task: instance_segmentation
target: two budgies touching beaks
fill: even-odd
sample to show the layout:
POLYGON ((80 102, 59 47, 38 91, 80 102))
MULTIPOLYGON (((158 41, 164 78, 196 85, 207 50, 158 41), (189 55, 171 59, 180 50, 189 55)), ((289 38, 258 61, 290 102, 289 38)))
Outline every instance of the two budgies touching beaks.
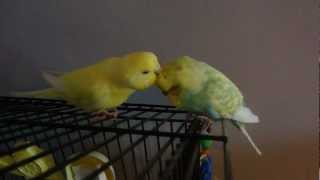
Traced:
POLYGON ((191 111, 207 113, 210 118, 214 121, 221 119, 229 119, 233 125, 241 131, 246 137, 258 154, 262 154, 249 135, 245 128, 245 124, 258 123, 259 119, 246 105, 242 94, 236 85, 222 73, 209 65, 205 63, 186 56, 180 57, 172 60, 161 68, 156 55, 151 52, 134 52, 120 57, 113 57, 104 59, 95 64, 66 73, 43 73, 44 77, 51 86, 50 88, 37 91, 22 93, 17 93, 15 95, 41 98, 58 99, 62 99, 73 105, 80 107, 86 111, 101 115, 105 118, 114 116, 114 112, 105 112, 115 108, 126 101, 130 95, 139 90, 143 90, 156 84, 176 107, 191 111))
POLYGON ((143 90, 153 85, 156 80, 156 73, 160 70, 160 65, 155 54, 151 52, 142 52, 135 52, 119 57, 113 57, 104 59, 97 63, 86 67, 74 70, 70 72, 62 73, 44 72, 43 75, 44 79, 49 83, 51 87, 43 90, 28 92, 22 92, 14 93, 15 96, 54 99, 60 99, 65 100, 70 104, 74 105, 83 109, 88 112, 91 112, 103 118, 113 118, 116 114, 112 111, 118 106, 126 101, 128 97, 138 90, 143 90))
POLYGON ((255 150, 259 155, 263 154, 255 144, 245 128, 245 124, 258 123, 259 119, 245 104, 243 95, 235 84, 222 73, 204 62, 198 61, 190 57, 184 56, 172 60, 167 64, 163 66, 158 76, 156 84, 176 107, 186 110, 205 113, 214 121, 224 119, 229 119, 233 125, 237 128, 244 134, 255 150))

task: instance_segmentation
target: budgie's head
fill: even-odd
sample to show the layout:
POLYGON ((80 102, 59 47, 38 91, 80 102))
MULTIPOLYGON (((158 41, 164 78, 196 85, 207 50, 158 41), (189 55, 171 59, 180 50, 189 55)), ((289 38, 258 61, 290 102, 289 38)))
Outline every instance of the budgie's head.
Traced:
POLYGON ((125 82, 128 86, 130 88, 137 90, 142 90, 147 88, 151 86, 155 83, 157 75, 156 75, 160 69, 160 65, 155 54, 151 52, 135 52, 127 55, 123 57, 123 73, 125 76, 125 82))
POLYGON ((195 92, 202 88, 202 83, 207 80, 207 75, 205 74, 207 66, 203 63, 192 58, 187 56, 182 56, 184 57, 179 57, 172 60, 167 64, 164 65, 158 75, 156 83, 158 87, 162 90, 163 94, 168 95, 177 94, 178 91, 185 90, 195 92))

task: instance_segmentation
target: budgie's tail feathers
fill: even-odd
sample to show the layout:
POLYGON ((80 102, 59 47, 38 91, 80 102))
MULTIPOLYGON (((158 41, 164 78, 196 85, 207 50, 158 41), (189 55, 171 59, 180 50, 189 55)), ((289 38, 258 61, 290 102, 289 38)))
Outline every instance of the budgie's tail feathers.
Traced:
POLYGON ((42 72, 42 75, 45 80, 56 90, 59 91, 63 91, 63 85, 59 79, 60 74, 59 74, 55 72, 45 71, 47 72, 42 72))
POLYGON ((61 94, 58 92, 62 90, 62 88, 61 84, 59 80, 59 76, 61 76, 64 74, 60 72, 48 71, 44 71, 43 73, 42 71, 43 78, 54 88, 49 88, 41 90, 32 91, 26 92, 15 92, 11 93, 13 96, 22 97, 44 98, 51 99, 62 99, 61 94))
POLYGON ((61 95, 55 90, 53 88, 50 88, 46 89, 33 91, 23 92, 12 92, 11 95, 18 97, 29 97, 38 98, 55 99, 61 99, 61 95))
POLYGON ((239 128, 241 131, 246 137, 250 143, 257 153, 257 154, 261 156, 262 154, 262 153, 259 148, 258 148, 254 142, 245 128, 244 125, 237 123, 239 128))
POLYGON ((258 115, 257 117, 249 108, 244 106, 240 106, 234 114, 232 118, 233 119, 236 121, 238 121, 242 123, 258 123, 259 121, 258 115))

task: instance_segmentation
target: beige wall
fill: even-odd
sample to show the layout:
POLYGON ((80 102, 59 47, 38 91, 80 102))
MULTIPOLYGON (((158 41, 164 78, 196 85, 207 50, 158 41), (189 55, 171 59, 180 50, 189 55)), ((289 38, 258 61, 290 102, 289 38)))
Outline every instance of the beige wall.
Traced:
MULTIPOLYGON (((66 70, 95 62, 102 57, 143 49, 155 51, 162 60, 179 55, 189 55, 207 62, 224 72, 238 84, 246 97, 248 103, 260 117, 262 122, 258 125, 251 125, 248 129, 264 154, 261 158, 257 157, 243 136, 232 127, 227 130, 230 137, 235 180, 310 180, 316 178, 318 133, 317 116, 316 75, 317 70, 316 59, 316 22, 315 15, 316 1, 282 0, 261 0, 225 1, 221 0, 209 1, 196 0, 164 1, 145 0, 141 1, 113 1, 101 0, 81 1, 77 0, 61 1, 23 1, 1 0, 0 5, 0 68, 1 94, 16 90, 27 90, 44 87, 45 84, 39 75, 40 69, 66 70)), ((154 103, 167 103, 157 90, 153 89, 134 96, 131 101, 154 103), (153 94, 159 97, 151 99, 153 94)))

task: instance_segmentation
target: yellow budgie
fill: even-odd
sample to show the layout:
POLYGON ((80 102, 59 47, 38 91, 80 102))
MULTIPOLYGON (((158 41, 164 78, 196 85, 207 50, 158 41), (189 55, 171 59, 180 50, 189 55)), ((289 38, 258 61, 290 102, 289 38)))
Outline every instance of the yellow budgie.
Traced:
POLYGON ((39 98, 62 99, 73 105, 77 106, 88 112, 93 112, 103 118, 105 118, 116 115, 105 110, 112 110, 127 100, 129 96, 137 90, 143 90, 153 85, 156 80, 156 74, 160 67, 156 55, 151 52, 134 52, 120 57, 113 57, 104 59, 96 64, 69 72, 63 74, 61 73, 44 72, 43 77, 52 87, 47 89, 29 92, 15 93, 18 96, 25 96, 39 98))

